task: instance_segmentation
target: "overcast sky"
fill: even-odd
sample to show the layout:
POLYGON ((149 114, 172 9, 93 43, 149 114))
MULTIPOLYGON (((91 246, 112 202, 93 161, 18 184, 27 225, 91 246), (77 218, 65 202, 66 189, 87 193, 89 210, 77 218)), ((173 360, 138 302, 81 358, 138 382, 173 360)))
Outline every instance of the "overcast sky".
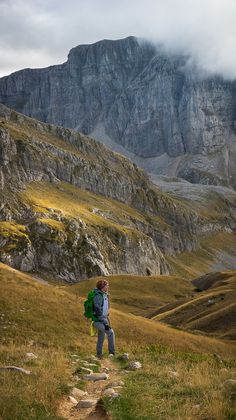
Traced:
POLYGON ((0 76, 6 75, 14 71, 28 67, 45 67, 49 65, 65 62, 69 51, 72 47, 84 43, 92 43, 102 39, 117 39, 132 35, 149 39, 156 43, 162 42, 169 49, 192 54, 201 67, 212 72, 217 72, 228 78, 236 78, 236 0, 0 0, 0 76))

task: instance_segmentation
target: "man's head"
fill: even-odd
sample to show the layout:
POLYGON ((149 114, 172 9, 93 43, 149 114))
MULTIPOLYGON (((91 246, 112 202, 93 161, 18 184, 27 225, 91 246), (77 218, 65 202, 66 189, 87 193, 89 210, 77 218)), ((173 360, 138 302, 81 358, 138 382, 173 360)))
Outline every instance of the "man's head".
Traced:
POLYGON ((96 284, 97 289, 98 289, 103 292, 107 292, 109 287, 109 284, 107 280, 103 279, 101 280, 99 280, 96 284))

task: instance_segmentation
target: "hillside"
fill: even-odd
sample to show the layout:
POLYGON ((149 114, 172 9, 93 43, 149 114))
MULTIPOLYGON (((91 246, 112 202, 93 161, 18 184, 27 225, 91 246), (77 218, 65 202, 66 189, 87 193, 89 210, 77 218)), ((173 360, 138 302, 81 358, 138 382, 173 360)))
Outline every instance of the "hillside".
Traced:
POLYGON ((71 49, 66 63, 44 69, 26 69, 0 79, 0 135, 0 420, 208 420, 236 420, 236 159, 236 82, 225 80, 218 76, 200 75, 188 57, 167 53, 160 45, 155 47, 144 40, 129 37, 118 41, 104 40, 91 45, 82 45, 71 49), (84 302, 89 291, 94 288, 98 279, 108 279, 110 296, 109 323, 115 332, 115 353, 108 354, 106 342, 102 357, 95 357, 97 338, 91 331, 94 326, 84 316, 84 302), (89 414, 81 408, 82 391, 89 391, 86 398, 95 396, 96 400, 89 414), (117 398, 105 397, 104 390, 120 379, 117 398), (90 382, 85 373, 106 373, 100 382, 90 382), (141 362, 136 370, 129 367, 129 362, 141 362), (75 390, 78 400, 70 398, 75 390))
MULTIPOLYGON (((114 275, 105 277, 109 280, 110 287, 109 288, 111 295, 112 307, 122 311, 149 318, 151 318, 152 313, 156 311, 158 307, 161 307, 168 303, 175 302, 193 295, 194 289, 193 285, 188 281, 176 276, 168 276, 164 275, 158 276, 145 276, 123 275, 114 275)), ((65 288, 69 292, 85 298, 90 290, 94 288, 99 277, 96 277, 79 283, 65 288)))
POLYGON ((209 272, 214 272, 218 270, 231 270, 236 268, 236 246, 235 242, 236 238, 234 234, 226 232, 218 232, 207 237, 207 235, 200 240, 200 245, 197 250, 188 252, 183 252, 174 256, 170 256, 166 257, 170 269, 170 273, 172 273, 187 279, 193 279, 209 272))
POLYGON ((216 232, 226 232, 230 234, 234 231, 236 222, 235 213, 236 193, 231 190, 205 193, 200 208, 192 203, 161 190, 151 182, 146 174, 127 159, 110 151, 100 144, 83 135, 64 128, 41 123, 1 106, 0 139, 0 195, 1 199, 0 218, 0 260, 23 271, 32 271, 47 275, 52 275, 64 281, 75 282, 81 279, 99 275, 130 273, 142 275, 168 273, 170 267, 167 262, 167 258, 185 251, 196 251, 204 237, 210 238, 216 232))
MULTIPOLYGON (((8 365, 19 366, 31 371, 30 376, 8 371, 0 371, 0 392, 2 396, 0 406, 0 415, 6 420, 15 418, 56 419, 60 400, 69 393, 73 385, 71 374, 79 365, 72 356, 72 353, 84 358, 94 352, 96 339, 89 336, 88 332, 89 326, 83 318, 83 299, 72 293, 68 293, 68 288, 43 284, 36 279, 0 263, 0 322, 2 330, 0 348, 1 366, 8 365), (31 360, 26 357, 26 352, 33 352, 38 358, 31 360)), ((168 419, 181 415, 183 419, 187 419, 191 412, 193 405, 201 404, 200 411, 196 411, 196 418, 215 415, 216 405, 211 403, 213 394, 218 400, 217 408, 219 415, 234 415, 229 393, 225 396, 221 384, 235 373, 234 359, 236 350, 233 343, 192 334, 168 327, 152 320, 129 314, 122 306, 122 311, 113 308, 111 312, 111 322, 116 332, 118 352, 128 351, 133 360, 140 360, 143 365, 142 371, 122 376, 126 386, 119 401, 113 402, 109 408, 114 414, 114 419, 118 414, 123 420, 126 415, 136 418, 144 416, 154 420, 161 408, 163 418, 168 419), (175 371, 179 376, 174 379, 170 372, 175 371), (212 355, 216 353, 221 359, 221 363, 212 355), (140 403, 136 405, 138 395, 140 403)), ((119 296, 116 277, 114 279, 114 302, 119 296)), ((169 292, 163 287, 162 294, 167 298, 169 292)), ((84 382, 79 383, 77 379, 77 386, 84 386, 84 382)))
MULTIPOLYGON (((186 330, 230 340, 236 340, 236 275, 235 271, 227 271, 225 272, 213 272, 193 280, 190 282, 179 277, 171 276, 153 276, 143 277, 126 275, 112 276, 106 276, 110 284, 110 288, 112 307, 122 311, 145 317, 186 330), (199 289, 208 291, 199 293, 199 289)), ((65 288, 69 292, 85 298, 90 290, 94 288, 98 278, 93 278, 65 288)))
POLYGON ((235 115, 235 81, 225 80, 217 75, 205 75, 189 62, 189 56, 167 53, 160 45, 156 47, 149 43, 134 37, 128 37, 120 40, 103 40, 90 45, 80 45, 70 50, 66 63, 41 69, 25 69, 0 79, 0 102, 16 110, 39 120, 77 130, 102 142, 112 149, 126 155, 146 170, 153 173, 181 177, 195 183, 229 186, 235 188, 236 182, 235 158, 236 154, 235 115))
POLYGON ((179 304, 177 302, 174 308, 166 307, 161 308, 153 319, 164 322, 170 325, 177 326, 183 329, 205 333, 222 338, 236 340, 236 271, 226 272, 210 273, 192 281, 193 285, 199 290, 205 290, 179 304))

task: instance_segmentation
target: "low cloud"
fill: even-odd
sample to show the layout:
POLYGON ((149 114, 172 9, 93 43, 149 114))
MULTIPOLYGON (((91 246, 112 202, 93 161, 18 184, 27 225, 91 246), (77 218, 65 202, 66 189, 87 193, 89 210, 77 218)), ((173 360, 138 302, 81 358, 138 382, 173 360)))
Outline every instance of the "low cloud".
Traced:
POLYGON ((236 63, 234 51, 236 43, 236 0, 121 0, 117 2, 110 0, 52 0, 0 0, 0 52, 2 59, 0 63, 0 76, 27 67, 42 67, 66 61, 67 54, 72 47, 82 43, 91 43, 103 39, 117 39, 132 35, 149 39, 155 43, 163 43, 168 50, 191 55, 201 68, 206 71, 220 74, 227 78, 232 79, 236 78, 236 63))

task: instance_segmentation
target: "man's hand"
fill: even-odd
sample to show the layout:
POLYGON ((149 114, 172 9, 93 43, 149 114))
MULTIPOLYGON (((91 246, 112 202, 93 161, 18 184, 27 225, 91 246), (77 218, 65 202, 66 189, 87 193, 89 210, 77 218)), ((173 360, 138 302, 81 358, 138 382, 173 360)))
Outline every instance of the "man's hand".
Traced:
POLYGON ((110 325, 109 324, 105 324, 105 330, 107 330, 111 329, 110 325))

